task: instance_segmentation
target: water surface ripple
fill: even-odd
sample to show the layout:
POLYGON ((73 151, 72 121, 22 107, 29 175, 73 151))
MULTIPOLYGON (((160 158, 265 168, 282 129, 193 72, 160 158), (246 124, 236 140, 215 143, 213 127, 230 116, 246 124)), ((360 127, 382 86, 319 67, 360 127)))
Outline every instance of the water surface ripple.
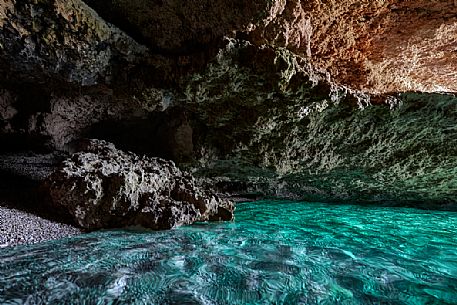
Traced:
POLYGON ((323 304, 457 304, 457 213, 419 210, 408 208, 370 207, 282 201, 260 201, 238 204, 235 222, 197 224, 168 231, 154 232, 104 231, 36 245, 0 249, 0 304, 323 304))

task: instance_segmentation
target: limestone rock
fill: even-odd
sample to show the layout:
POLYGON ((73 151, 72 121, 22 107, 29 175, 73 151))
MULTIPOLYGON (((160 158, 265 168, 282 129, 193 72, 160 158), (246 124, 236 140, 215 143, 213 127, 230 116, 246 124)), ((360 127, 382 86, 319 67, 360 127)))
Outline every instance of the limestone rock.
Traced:
POLYGON ((197 186, 195 180, 188 174, 178 169, 173 162, 157 158, 140 157, 132 153, 122 152, 107 142, 91 140, 86 142, 82 147, 83 151, 75 154, 69 159, 63 162, 63 166, 50 176, 44 184, 48 191, 53 206, 64 211, 72 216, 76 224, 85 229, 94 229, 120 227, 138 225, 154 229, 167 229, 199 221, 218 220, 232 220, 234 207, 230 201, 220 198, 213 193, 197 186))
MULTIPOLYGON (((311 200, 362 202, 406 201, 416 203, 439 202, 452 204, 456 202, 457 135, 455 127, 456 99, 453 94, 427 94, 428 90, 456 92, 455 55, 455 1, 394 0, 376 1, 365 0, 319 1, 281 0, 230 1, 120 0, 22 1, 9 0, 0 2, 0 88, 0 123, 0 136, 12 137, 18 143, 49 141, 51 149, 73 151, 72 142, 84 136, 110 140, 120 148, 195 164, 188 165, 209 184, 224 190, 252 191, 270 195, 311 200), (419 89, 422 93, 402 92, 419 89)), ((138 195, 135 205, 161 210, 169 206, 154 203, 149 195, 138 195)), ((108 185, 124 185, 130 176, 117 178, 108 185)), ((133 219, 123 213, 112 222, 123 225, 122 219, 133 219)), ((185 204, 187 215, 194 215, 194 210, 185 204)), ((181 205, 176 198, 171 205, 181 205)), ((133 215, 144 215, 134 209, 133 215)))
POLYGON ((197 135, 194 147, 199 161, 195 167, 195 175, 208 179, 210 184, 229 192, 262 193, 267 195, 315 201, 358 202, 385 202, 407 204, 415 206, 456 208, 457 170, 457 130, 454 122, 457 115, 457 99, 454 94, 422 93, 401 93, 389 95, 373 95, 336 85, 326 74, 317 72, 302 58, 287 50, 269 47, 260 48, 247 42, 231 41, 227 47, 207 69, 189 82, 185 91, 196 121, 194 131, 197 135))
POLYGON ((9 72, 12 78, 17 78, 16 74, 20 72, 20 79, 41 83, 51 80, 57 80, 85 86, 107 83, 111 83, 116 63, 132 62, 137 58, 145 55, 146 49, 115 27, 107 23, 85 4, 78 0, 63 1, 59 0, 43 1, 13 1, 0 2, 0 57, 3 73, 9 72))
POLYGON ((338 83, 374 93, 383 93, 395 91, 416 90, 431 92, 457 90, 454 69, 457 60, 454 43, 457 25, 456 20, 457 7, 454 0, 431 1, 427 0, 416 0, 412 1, 394 0, 374 1, 370 0, 312 1, 295 0, 247 1, 217 1, 195 0, 182 2, 173 0, 158 1, 154 0, 84 0, 105 18, 139 38, 147 45, 163 53, 173 53, 183 55, 183 59, 194 61, 199 59, 193 53, 214 48, 215 43, 222 37, 242 37, 254 44, 287 48, 299 55, 311 58, 316 67, 329 70, 338 83))

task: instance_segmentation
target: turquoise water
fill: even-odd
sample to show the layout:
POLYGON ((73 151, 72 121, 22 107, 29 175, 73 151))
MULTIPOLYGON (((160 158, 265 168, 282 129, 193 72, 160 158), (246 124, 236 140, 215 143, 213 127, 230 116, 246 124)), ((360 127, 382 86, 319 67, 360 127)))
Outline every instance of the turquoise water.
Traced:
POLYGON ((113 231, 92 233, 74 238, 34 245, 0 250, 0 304, 417 304, 457 304, 457 213, 419 210, 408 208, 379 208, 345 205, 330 205, 314 203, 275 201, 261 201, 238 204, 235 222, 198 224, 169 231, 154 232, 113 231))

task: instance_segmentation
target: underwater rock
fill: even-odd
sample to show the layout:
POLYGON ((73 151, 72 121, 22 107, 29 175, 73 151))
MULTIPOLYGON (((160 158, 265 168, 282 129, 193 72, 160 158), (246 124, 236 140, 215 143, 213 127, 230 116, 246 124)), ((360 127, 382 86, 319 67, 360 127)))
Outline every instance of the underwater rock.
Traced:
POLYGON ((140 157, 132 153, 123 152, 115 148, 113 144, 97 140, 88 140, 80 147, 82 151, 73 155, 63 163, 61 167, 45 181, 44 186, 49 194, 52 206, 71 215, 76 224, 83 228, 91 230, 95 229, 119 227, 138 225, 153 229, 167 229, 199 221, 206 221, 231 220, 233 216, 234 205, 230 201, 220 198, 212 192, 198 186, 192 176, 178 169, 173 162, 158 158, 140 157))

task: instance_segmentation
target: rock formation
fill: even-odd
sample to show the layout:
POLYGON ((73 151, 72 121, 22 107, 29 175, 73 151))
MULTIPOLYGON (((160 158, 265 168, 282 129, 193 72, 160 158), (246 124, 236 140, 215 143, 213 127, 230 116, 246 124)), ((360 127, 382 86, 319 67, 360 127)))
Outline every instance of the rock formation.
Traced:
POLYGON ((194 144, 199 153, 199 164, 195 169, 197 174, 212 179, 212 184, 230 191, 250 192, 282 197, 323 201, 372 202, 392 202, 415 205, 441 205, 445 207, 457 201, 456 192, 457 144, 453 120, 457 115, 457 98, 452 94, 401 93, 389 95, 371 95, 332 84, 326 75, 314 71, 299 57, 284 49, 265 48, 259 49, 251 44, 232 41, 206 71, 189 82, 186 93, 197 122, 194 132, 199 135, 194 144))
POLYGON ((453 127, 456 114, 455 29, 457 8, 454 1, 347 0, 337 1, 312 0, 230 1, 119 0, 23 1, 6 0, 0 3, 0 140, 4 144, 0 151, 23 151, 71 153, 75 151, 74 143, 85 137, 109 140, 122 149, 173 160, 180 166, 192 171, 201 181, 230 194, 251 193, 309 200, 363 202, 399 202, 430 207, 432 203, 449 209, 456 204, 457 130, 453 127))
POLYGON ((134 60, 137 56, 145 54, 146 49, 115 27, 108 24, 86 5, 80 1, 14 1, 6 0, 0 6, 0 39, 1 43, 0 52, 3 77, 14 82, 18 80, 50 85, 65 82, 72 83, 76 85, 89 86, 112 81, 117 76, 115 72, 118 65, 134 60))
POLYGON ((416 0, 412 1, 390 0, 377 1, 363 0, 321 1, 282 0, 262 1, 187 1, 183 7, 179 1, 135 0, 131 1, 119 0, 104 1, 100 0, 85 0, 106 18, 133 34, 146 44, 158 48, 164 52, 179 53, 191 58, 197 49, 210 49, 221 36, 243 38, 256 45, 267 45, 286 48, 299 55, 309 58, 316 67, 328 70, 338 83, 374 93, 415 90, 428 92, 456 90, 456 77, 453 69, 457 59, 455 53, 455 38, 457 26, 457 6, 454 0, 432 1, 416 0))
POLYGON ((70 159, 64 161, 62 166, 47 179, 44 185, 49 193, 51 206, 63 211, 71 216, 77 225, 88 230, 104 228, 112 228, 139 225, 147 228, 158 229, 167 229, 199 221, 218 220, 232 220, 234 207, 233 203, 197 186, 195 180, 188 174, 178 169, 173 162, 157 158, 140 157, 132 153, 125 153, 119 150, 115 149, 114 145, 101 141, 92 140, 85 143, 84 151, 73 155, 70 159))

